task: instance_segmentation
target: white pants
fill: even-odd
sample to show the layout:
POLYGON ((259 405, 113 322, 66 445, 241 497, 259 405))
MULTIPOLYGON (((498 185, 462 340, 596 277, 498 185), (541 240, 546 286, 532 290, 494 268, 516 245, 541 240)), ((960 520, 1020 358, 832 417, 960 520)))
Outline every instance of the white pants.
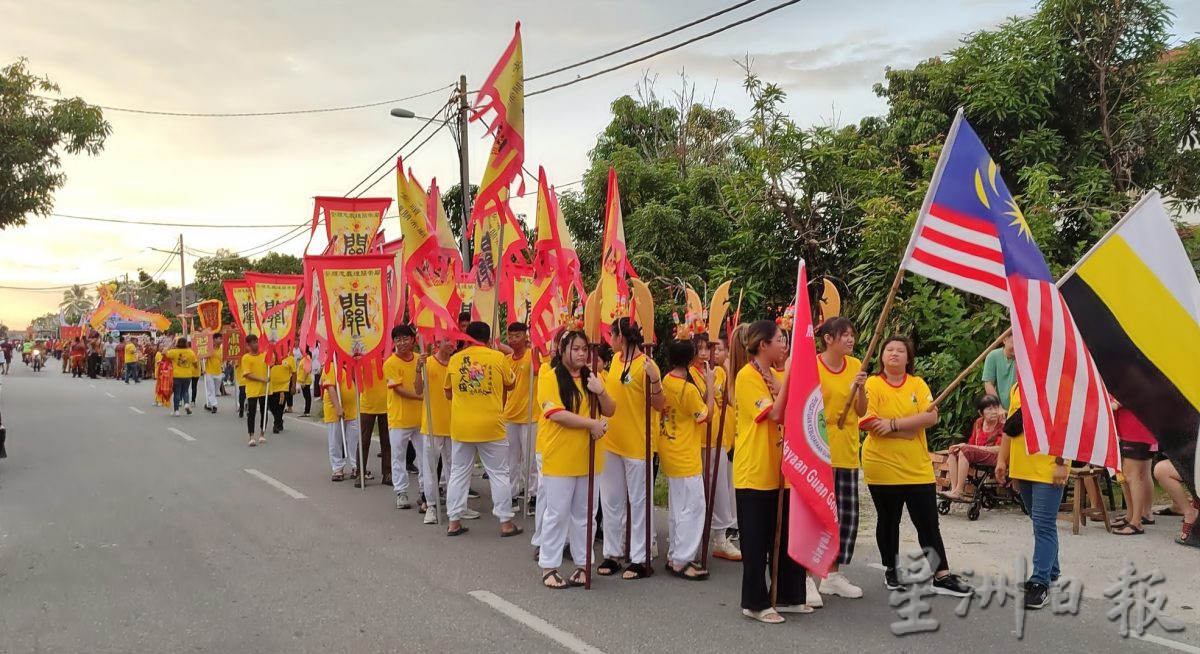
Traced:
MULTIPOLYGON (((732 464, 728 458, 728 448, 723 446, 720 452, 720 460, 713 504, 713 515, 711 528, 715 530, 723 530, 737 527, 736 506, 732 481, 732 464)), ((702 457, 710 474, 714 460, 712 454, 716 448, 702 449, 702 457)))
POLYGON ((348 463, 356 470, 360 437, 359 423, 357 419, 326 423, 330 464, 333 472, 336 473, 343 470, 348 463), (345 447, 343 450, 343 443, 342 424, 344 424, 345 447))
POLYGON ((642 459, 630 459, 606 451, 603 469, 599 477, 604 532, 603 553, 605 557, 615 559, 625 556, 624 537, 626 526, 626 503, 628 499, 631 516, 631 550, 628 554, 631 562, 645 564, 647 560, 646 543, 647 529, 653 530, 653 525, 646 525, 646 462, 642 459))
POLYGON ((421 434, 421 438, 424 442, 424 451, 419 454, 418 467, 420 471, 419 478, 422 491, 430 505, 436 505, 440 500, 437 484, 438 480, 437 467, 440 458, 442 462, 441 486, 447 485, 451 468, 451 462, 449 456, 449 438, 442 436, 431 436, 427 434, 421 434))
MULTIPOLYGON (((544 511, 540 536, 539 566, 545 570, 557 568, 562 564, 563 543, 569 542, 573 560, 578 567, 586 566, 587 549, 590 544, 587 539, 588 521, 595 519, 588 515, 588 476, 575 477, 546 476, 542 479, 545 495, 538 503, 538 511, 544 511)), ((593 495, 593 509, 596 499, 593 495)))
MULTIPOLYGON (((540 535, 544 519, 545 507, 540 501, 535 507, 534 516, 534 521, 535 527, 533 535, 531 539, 531 545, 535 547, 540 547, 540 535)), ((541 473, 542 465, 542 455, 539 453, 535 453, 535 467, 533 475, 537 482, 537 488, 545 488, 542 484, 543 477, 541 473)))
POLYGON ((204 385, 206 390, 205 405, 207 407, 216 408, 218 405, 217 399, 221 380, 221 375, 204 375, 204 385))
MULTIPOLYGON (((391 473, 393 484, 393 489, 396 495, 406 494, 409 486, 409 480, 406 465, 406 456, 408 444, 412 443, 418 463, 424 460, 424 436, 419 432, 419 427, 405 428, 393 428, 389 427, 388 434, 391 450, 391 473)), ((424 487, 425 467, 418 465, 420 487, 424 487)))
POLYGON ((515 498, 520 496, 523 489, 528 488, 530 497, 536 495, 537 489, 537 476, 528 471, 525 458, 529 455, 532 446, 536 441, 536 435, 537 427, 536 423, 525 424, 519 423, 504 423, 508 442, 508 461, 510 480, 511 496, 515 498), (526 480, 528 475, 528 487, 526 480))
POLYGON ((502 523, 512 520, 513 516, 507 466, 507 440, 484 442, 466 442, 451 440, 451 469, 447 493, 447 508, 449 519, 455 521, 460 519, 467 505, 467 497, 476 454, 478 455, 489 478, 493 509, 493 515, 502 523))
POLYGON ((677 567, 696 560, 700 549, 705 518, 705 506, 702 474, 688 477, 668 477, 669 501, 669 532, 668 561, 677 567))

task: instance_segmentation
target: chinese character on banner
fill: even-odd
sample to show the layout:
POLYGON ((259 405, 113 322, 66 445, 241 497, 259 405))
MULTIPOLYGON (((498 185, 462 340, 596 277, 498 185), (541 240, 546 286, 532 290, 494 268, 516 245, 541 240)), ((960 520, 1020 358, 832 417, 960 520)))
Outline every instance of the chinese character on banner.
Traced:
POLYGON ((389 279, 389 269, 394 267, 394 255, 364 255, 351 257, 333 256, 306 257, 306 263, 319 283, 319 296, 330 348, 338 366, 350 372, 358 383, 362 382, 364 373, 369 371, 376 376, 382 376, 382 363, 388 351, 392 321, 389 279))
POLYGON ((255 316, 253 298, 250 287, 244 279, 237 279, 233 280, 225 280, 223 284, 228 305, 238 332, 243 336, 260 335, 261 331, 255 316))
POLYGON ((242 355, 244 348, 244 343, 243 336, 238 330, 226 328, 223 333, 223 355, 222 357, 224 361, 231 361, 236 364, 242 355))
POLYGON ((213 347, 212 334, 207 332, 197 332, 193 338, 193 349, 197 358, 202 361, 209 358, 213 355, 213 347))
POLYGON ((289 354, 295 341, 296 321, 297 308, 303 285, 303 275, 275 275, 247 272, 244 277, 251 291, 254 314, 261 330, 261 336, 266 342, 267 360, 269 364, 289 354))
POLYGON ((211 332, 217 332, 221 331, 222 323, 222 313, 223 303, 218 299, 200 301, 197 307, 197 312, 202 329, 211 332))
POLYGON ((312 229, 314 233, 323 212, 327 238, 330 244, 329 253, 342 256, 363 255, 369 251, 385 214, 392 202, 391 198, 363 198, 315 197, 312 229))

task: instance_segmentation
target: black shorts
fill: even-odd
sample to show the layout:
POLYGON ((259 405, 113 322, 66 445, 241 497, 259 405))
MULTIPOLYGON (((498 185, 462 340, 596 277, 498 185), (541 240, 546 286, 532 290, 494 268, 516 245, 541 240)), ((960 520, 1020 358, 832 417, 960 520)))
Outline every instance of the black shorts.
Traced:
POLYGON ((1120 452, 1122 457, 1132 460, 1141 461, 1150 461, 1153 457, 1151 450, 1151 445, 1147 443, 1135 442, 1120 442, 1120 452))

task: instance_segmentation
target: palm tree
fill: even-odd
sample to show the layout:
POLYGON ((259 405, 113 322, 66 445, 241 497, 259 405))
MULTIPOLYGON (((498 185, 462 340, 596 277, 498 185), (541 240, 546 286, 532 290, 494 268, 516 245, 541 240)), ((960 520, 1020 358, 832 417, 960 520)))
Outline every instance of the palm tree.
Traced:
POLYGON ((60 303, 60 309, 70 323, 74 324, 78 323, 82 316, 92 309, 94 301, 84 286, 76 284, 69 289, 63 292, 63 299, 60 303))

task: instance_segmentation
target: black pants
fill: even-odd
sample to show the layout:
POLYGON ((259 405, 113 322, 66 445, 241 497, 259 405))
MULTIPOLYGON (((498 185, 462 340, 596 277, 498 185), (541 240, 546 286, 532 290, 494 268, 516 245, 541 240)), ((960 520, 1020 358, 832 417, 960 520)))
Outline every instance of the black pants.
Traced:
POLYGON ((317 399, 321 399, 323 391, 321 384, 321 379, 322 375, 320 371, 315 371, 313 377, 313 386, 315 390, 314 394, 317 399))
POLYGON ((304 406, 303 415, 310 415, 312 400, 312 387, 306 384, 301 386, 301 389, 304 400, 304 406))
POLYGON ((288 393, 284 391, 272 393, 268 396, 267 405, 273 419, 273 429, 275 432, 282 431, 284 410, 288 393))
POLYGON ((247 419, 248 433, 252 436, 258 431, 265 431, 266 405, 266 399, 263 395, 259 397, 246 397, 246 415, 247 419), (261 428, 256 421, 256 416, 261 413, 263 424, 261 428))
MULTIPOLYGON (((779 493, 776 489, 768 491, 739 488, 735 490, 743 569, 741 597, 741 608, 755 611, 761 611, 771 606, 768 582, 775 535, 779 493)), ((791 491, 786 491, 784 497, 784 509, 782 516, 777 602, 781 606, 805 604, 806 600, 805 591, 805 569, 787 556, 789 512, 787 508, 791 491)))
POLYGON ((238 389, 238 411, 240 416, 245 410, 246 398, 246 387, 241 385, 237 387, 238 389))
POLYGON ((361 455, 365 467, 369 469, 371 442, 372 432, 378 424, 381 457, 381 480, 387 480, 392 478, 391 457, 391 450, 387 414, 360 413, 360 431, 361 435, 360 446, 361 455))
POLYGON ((927 553, 931 552, 938 557, 937 561, 928 561, 930 568, 936 572, 949 570, 947 558, 939 527, 936 506, 936 484, 914 484, 910 485, 867 485, 877 512, 876 538, 883 566, 890 569, 896 567, 900 542, 899 529, 904 507, 907 506, 910 519, 916 529, 920 545, 927 553))

